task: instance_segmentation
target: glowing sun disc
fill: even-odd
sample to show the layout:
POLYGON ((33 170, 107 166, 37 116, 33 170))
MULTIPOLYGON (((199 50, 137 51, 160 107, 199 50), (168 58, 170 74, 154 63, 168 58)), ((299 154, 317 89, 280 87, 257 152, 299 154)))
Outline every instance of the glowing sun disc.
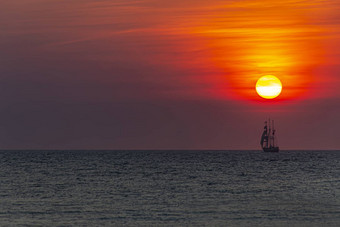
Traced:
POLYGON ((271 75, 267 75, 260 78, 259 78, 256 84, 256 91, 258 94, 260 96, 266 99, 271 99, 275 98, 281 93, 282 89, 282 84, 280 80, 276 77, 271 75))

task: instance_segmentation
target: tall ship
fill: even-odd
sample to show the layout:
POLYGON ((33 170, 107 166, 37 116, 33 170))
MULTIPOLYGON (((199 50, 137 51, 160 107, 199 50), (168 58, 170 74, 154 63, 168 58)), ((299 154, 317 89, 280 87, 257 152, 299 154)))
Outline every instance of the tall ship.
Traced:
POLYGON ((274 120, 271 121, 269 118, 269 122, 265 121, 265 124, 263 132, 261 137, 261 141, 260 143, 262 148, 264 152, 279 152, 279 148, 277 143, 277 139, 275 133, 276 131, 274 127, 274 120))

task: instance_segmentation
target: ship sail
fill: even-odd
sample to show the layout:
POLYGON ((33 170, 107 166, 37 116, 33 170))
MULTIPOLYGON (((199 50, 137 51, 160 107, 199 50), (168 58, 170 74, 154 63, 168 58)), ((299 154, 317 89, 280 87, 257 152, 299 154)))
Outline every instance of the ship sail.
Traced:
POLYGON ((267 122, 265 122, 264 130, 261 137, 261 142, 260 142, 262 149, 264 146, 263 147, 264 143, 264 142, 268 141, 267 128, 267 122))
POLYGON ((263 144, 266 137, 266 133, 267 132, 263 131, 260 144, 261 144, 262 148, 263 146, 263 144))

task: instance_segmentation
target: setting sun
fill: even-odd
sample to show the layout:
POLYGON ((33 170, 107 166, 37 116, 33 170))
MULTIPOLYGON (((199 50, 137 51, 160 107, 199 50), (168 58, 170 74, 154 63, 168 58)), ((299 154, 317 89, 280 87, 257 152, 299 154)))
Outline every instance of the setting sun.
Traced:
POLYGON ((271 99, 275 98, 280 94, 282 90, 282 86, 281 81, 276 77, 271 75, 267 75, 258 79, 257 83, 256 84, 256 90, 259 96, 260 96, 266 99, 271 99))

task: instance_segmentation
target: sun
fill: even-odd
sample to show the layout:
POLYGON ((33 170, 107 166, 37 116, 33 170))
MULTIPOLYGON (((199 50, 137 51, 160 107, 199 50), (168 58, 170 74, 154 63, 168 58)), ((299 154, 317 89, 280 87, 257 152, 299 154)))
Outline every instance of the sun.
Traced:
POLYGON ((260 97, 267 99, 273 99, 280 95, 280 94, 282 90, 282 84, 280 80, 276 77, 271 75, 267 75, 260 78, 259 78, 256 84, 256 91, 260 97))

